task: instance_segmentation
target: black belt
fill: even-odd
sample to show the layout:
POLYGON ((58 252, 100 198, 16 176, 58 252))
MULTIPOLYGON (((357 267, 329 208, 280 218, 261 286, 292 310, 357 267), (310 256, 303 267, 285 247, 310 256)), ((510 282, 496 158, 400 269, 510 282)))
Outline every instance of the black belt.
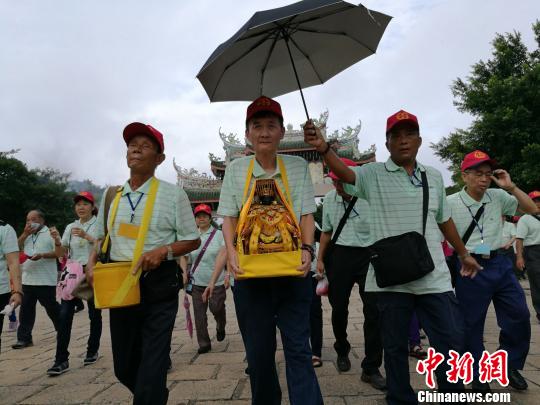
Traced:
POLYGON ((488 258, 488 255, 484 255, 473 253, 471 253, 471 256, 476 259, 480 259, 487 260, 495 258, 499 253, 498 250, 491 250, 488 258))

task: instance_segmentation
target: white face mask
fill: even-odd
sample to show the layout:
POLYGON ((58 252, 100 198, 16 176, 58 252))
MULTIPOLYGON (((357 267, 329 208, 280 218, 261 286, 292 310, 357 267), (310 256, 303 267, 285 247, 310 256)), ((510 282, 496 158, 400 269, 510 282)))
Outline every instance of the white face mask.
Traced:
POLYGON ((42 225, 39 223, 33 222, 30 224, 31 228, 36 230, 40 228, 42 225))

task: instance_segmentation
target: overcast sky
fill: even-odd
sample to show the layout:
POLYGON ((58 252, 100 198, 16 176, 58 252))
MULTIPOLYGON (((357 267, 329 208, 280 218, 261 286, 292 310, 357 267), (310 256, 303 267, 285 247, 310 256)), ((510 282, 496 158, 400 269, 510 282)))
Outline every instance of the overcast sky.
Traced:
MULTIPOLYGON (((0 8, 0 150, 21 149, 17 157, 32 167, 52 167, 72 174, 73 179, 90 179, 100 185, 123 182, 128 177, 121 131, 131 121, 149 122, 164 133, 167 159, 158 170, 158 177, 176 182, 173 158, 183 167, 209 172, 208 152, 225 156, 217 130, 238 133, 242 140, 246 102, 210 103, 202 87, 195 77, 202 65, 217 46, 234 34, 255 11, 286 5, 290 1, 232 0, 135 1, 83 0, 1 0, 0 8)), ((361 122, 360 150, 376 144, 378 161, 389 157, 384 145, 384 129, 387 116, 402 108, 418 115, 424 142, 418 160, 442 170, 448 183, 450 175, 428 146, 456 128, 465 128, 472 118, 459 112, 454 108, 450 85, 455 78, 468 76, 472 63, 490 57, 494 34, 520 30, 528 47, 534 44, 531 25, 540 15, 540 0, 424 0, 372 0, 362 2, 367 7, 393 16, 376 54, 346 70, 323 85, 306 89, 305 94, 311 115, 316 116, 327 108, 330 112, 328 127, 330 131, 361 122)), ((295 92, 278 98, 284 110, 285 120, 297 127, 305 119, 299 94, 295 92)))

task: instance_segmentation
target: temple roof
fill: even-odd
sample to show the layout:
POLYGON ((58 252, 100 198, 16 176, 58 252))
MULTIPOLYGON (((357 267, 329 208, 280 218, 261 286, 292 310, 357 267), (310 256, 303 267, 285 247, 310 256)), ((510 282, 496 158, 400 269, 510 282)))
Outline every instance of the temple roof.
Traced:
MULTIPOLYGON (((223 178, 226 167, 232 160, 249 155, 253 153, 249 142, 242 143, 236 134, 232 133, 226 134, 219 128, 219 136, 222 141, 225 154, 224 159, 209 152, 210 168, 215 177, 204 173, 200 173, 194 169, 187 169, 180 167, 173 159, 173 163, 178 175, 178 184, 183 187, 192 203, 205 202, 218 202, 223 178)), ((326 110, 319 118, 312 121, 321 129, 323 134, 339 156, 353 160, 359 164, 363 164, 375 161, 376 148, 373 144, 368 150, 360 152, 358 148, 361 123, 353 127, 349 126, 328 134, 326 127, 329 114, 326 110)), ((287 124, 283 140, 279 144, 278 152, 286 154, 301 156, 310 161, 320 161, 320 156, 313 147, 305 143, 302 128, 294 129, 292 124, 287 124)))

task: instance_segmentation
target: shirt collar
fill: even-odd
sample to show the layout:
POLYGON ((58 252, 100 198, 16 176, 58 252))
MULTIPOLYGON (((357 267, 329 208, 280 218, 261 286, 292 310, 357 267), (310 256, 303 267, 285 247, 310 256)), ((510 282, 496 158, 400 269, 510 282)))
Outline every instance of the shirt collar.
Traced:
MULTIPOLYGON (((267 172, 262 168, 254 156, 254 159, 253 177, 258 178, 267 175, 267 172)), ((276 170, 272 176, 270 177, 275 177, 276 175, 281 173, 280 172, 279 165, 277 164, 277 160, 278 156, 276 154, 276 170)))
POLYGON ((144 184, 140 186, 137 190, 133 191, 130 186, 129 181, 126 181, 123 187, 122 193, 122 197, 130 193, 139 193, 148 194, 149 189, 150 187, 150 183, 153 177, 149 178, 144 184))
POLYGON ((200 233, 201 237, 203 235, 210 234, 214 228, 213 227, 211 224, 210 226, 204 233, 200 233))
MULTIPOLYGON (((402 166, 398 166, 389 156, 385 164, 387 171, 393 172, 397 171, 401 169, 401 170, 405 171, 402 166)), ((415 172, 425 172, 426 170, 425 166, 424 166, 420 163, 417 160, 416 163, 415 172)))
POLYGON ((459 193, 460 196, 462 200, 465 204, 468 207, 482 204, 486 204, 490 202, 491 202, 491 198, 489 195, 487 189, 483 196, 481 200, 482 201, 477 201, 470 196, 466 191, 466 187, 465 185, 459 193))
POLYGON ((41 233, 48 232, 49 228, 45 225, 43 225, 43 226, 39 231, 34 234, 34 235, 41 234, 41 233))

